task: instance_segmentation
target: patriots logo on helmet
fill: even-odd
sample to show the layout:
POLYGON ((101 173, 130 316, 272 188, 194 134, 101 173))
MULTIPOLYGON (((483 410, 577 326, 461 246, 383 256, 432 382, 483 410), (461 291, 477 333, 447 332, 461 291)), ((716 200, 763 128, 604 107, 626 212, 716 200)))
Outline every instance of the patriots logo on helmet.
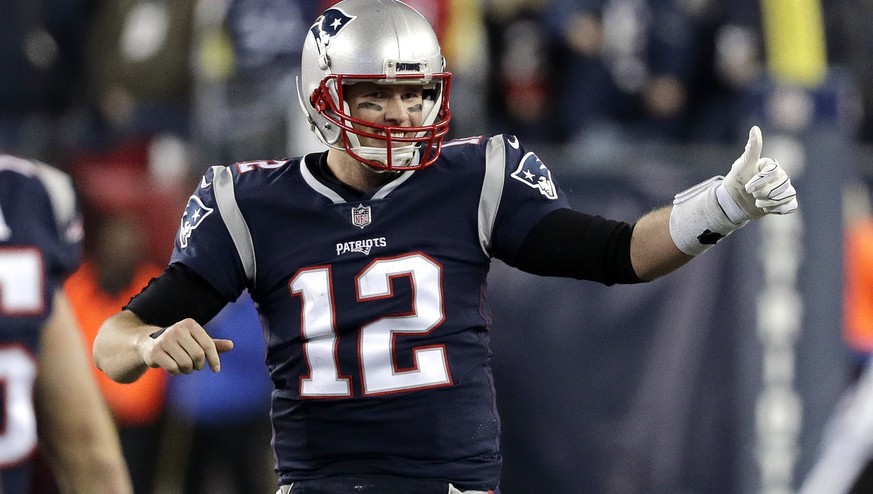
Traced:
POLYGON ((183 249, 187 247, 189 239, 193 231, 202 223, 204 219, 212 213, 213 209, 205 206, 199 197, 195 196, 191 196, 189 200, 182 218, 179 233, 179 238, 180 244, 183 249))
POLYGON ((532 188, 538 189, 541 194, 552 200, 557 199, 557 189, 552 180, 551 174, 545 164, 533 153, 529 151, 522 159, 517 169, 510 176, 519 181, 532 188))
POLYGON ((323 13, 315 22, 310 29, 319 46, 326 46, 329 42, 330 37, 336 36, 347 24, 356 18, 356 16, 350 16, 338 8, 330 8, 323 13))

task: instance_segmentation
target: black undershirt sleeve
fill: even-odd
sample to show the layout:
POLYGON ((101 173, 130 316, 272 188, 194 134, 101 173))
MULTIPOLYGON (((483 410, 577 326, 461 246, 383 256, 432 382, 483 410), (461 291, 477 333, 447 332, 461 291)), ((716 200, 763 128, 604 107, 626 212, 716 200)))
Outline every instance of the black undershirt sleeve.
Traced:
MULTIPOLYGON (((630 240, 634 225, 560 208, 548 214, 536 224, 524 241, 517 256, 510 264, 529 273, 546 276, 557 276, 596 281, 607 285, 637 283, 642 282, 633 270, 630 260, 630 240)), ((173 263, 158 277, 151 280, 148 285, 123 308, 131 311, 146 323, 164 327, 189 317, 201 324, 207 323, 229 302, 220 293, 198 274, 183 264, 173 263)))
POLYGON ((524 271, 537 275, 566 277, 599 282, 606 285, 639 283, 643 281, 634 272, 630 257, 630 243, 634 225, 578 212, 568 209, 558 209, 544 216, 533 228, 524 241, 516 257, 510 264, 524 271))
POLYGON ((145 323, 164 327, 169 326, 186 318, 191 318, 203 325, 213 318, 228 302, 212 285, 191 269, 181 263, 172 263, 158 278, 153 278, 139 294, 133 297, 123 309, 130 310, 145 323))

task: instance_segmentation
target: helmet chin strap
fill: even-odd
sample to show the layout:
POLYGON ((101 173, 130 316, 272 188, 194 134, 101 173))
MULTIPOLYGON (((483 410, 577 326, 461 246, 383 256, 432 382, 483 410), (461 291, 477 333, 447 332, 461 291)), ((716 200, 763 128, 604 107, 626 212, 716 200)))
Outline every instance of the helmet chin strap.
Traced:
MULTIPOLYGON (((350 146, 350 150, 357 155, 365 159, 382 163, 388 166, 388 152, 386 148, 378 147, 361 146, 358 136, 350 132, 344 131, 347 135, 350 146)), ((392 162, 390 166, 395 167, 405 167, 417 164, 420 158, 420 154, 416 145, 408 145, 406 146, 396 147, 391 149, 392 162)), ((380 168, 371 166, 364 163, 363 164, 369 168, 378 171, 390 171, 380 168)))
POLYGON ((361 161, 357 161, 358 164, 363 167, 368 171, 378 174, 393 174, 400 173, 396 171, 384 168, 378 168, 371 165, 367 163, 361 161))

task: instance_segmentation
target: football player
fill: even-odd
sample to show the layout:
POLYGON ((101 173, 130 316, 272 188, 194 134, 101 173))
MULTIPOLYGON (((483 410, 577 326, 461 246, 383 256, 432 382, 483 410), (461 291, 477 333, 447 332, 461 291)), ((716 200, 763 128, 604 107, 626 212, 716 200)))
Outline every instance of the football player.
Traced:
POLYGON ((484 289, 492 257, 530 273, 590 280, 606 284, 643 282, 673 271, 751 219, 770 213, 787 214, 797 207, 794 188, 784 170, 772 159, 760 157, 762 138, 757 126, 751 130, 746 150, 724 177, 716 177, 677 195, 674 204, 648 214, 631 224, 573 211, 548 167, 513 135, 478 136, 444 143, 449 126, 451 81, 434 30, 418 12, 396 0, 345 0, 326 10, 313 24, 305 40, 299 91, 306 117, 327 151, 287 160, 243 162, 209 169, 187 204, 168 269, 102 327, 94 346, 98 366, 116 381, 133 381, 148 367, 161 367, 173 374, 220 368, 220 353, 233 349, 231 340, 212 339, 201 326, 245 289, 251 293, 261 315, 274 390, 272 408, 276 462, 282 493, 497 493, 500 468, 499 433, 488 338, 490 318, 484 289))
POLYGON ((133 492, 114 424, 91 371, 90 359, 61 286, 63 281, 79 265, 82 230, 75 194, 68 176, 48 165, 0 154, 0 418, 0 493, 23 494, 30 492, 34 456, 38 448, 49 465, 61 492, 77 493, 94 492, 126 494, 133 492))

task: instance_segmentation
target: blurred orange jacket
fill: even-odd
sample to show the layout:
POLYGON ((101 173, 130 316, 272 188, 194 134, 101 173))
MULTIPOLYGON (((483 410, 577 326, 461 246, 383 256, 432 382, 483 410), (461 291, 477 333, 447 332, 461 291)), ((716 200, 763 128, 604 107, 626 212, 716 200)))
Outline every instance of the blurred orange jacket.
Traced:
MULTIPOLYGON (((100 289, 94 264, 86 260, 79 269, 66 281, 65 290, 89 348, 92 346, 100 326, 105 319, 116 313, 154 277, 158 276, 163 270, 156 265, 146 264, 138 267, 128 287, 117 295, 109 294, 100 289)), ((140 379, 130 384, 115 383, 92 363, 92 368, 105 398, 119 425, 144 425, 154 423, 161 415, 165 406, 166 374, 162 369, 148 369, 140 379)))
POLYGON ((846 230, 845 256, 844 329, 847 342, 852 350, 864 353, 873 353, 873 221, 865 221, 853 224, 846 230))

